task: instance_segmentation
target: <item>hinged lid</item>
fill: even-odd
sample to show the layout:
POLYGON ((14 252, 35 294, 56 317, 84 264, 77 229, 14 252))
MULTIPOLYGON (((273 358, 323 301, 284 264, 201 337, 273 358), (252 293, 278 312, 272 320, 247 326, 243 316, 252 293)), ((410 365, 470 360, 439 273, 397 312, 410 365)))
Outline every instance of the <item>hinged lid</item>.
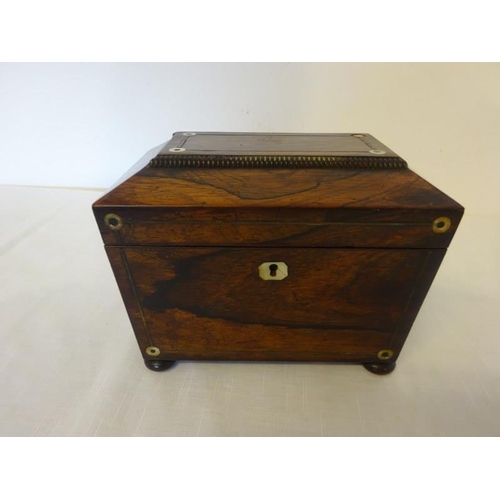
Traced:
POLYGON ((270 134, 178 132, 162 149, 144 157, 145 161, 134 168, 134 174, 109 192, 94 204, 94 211, 106 244, 115 245, 262 246, 299 246, 444 248, 449 244, 463 212, 460 205, 410 170, 404 160, 369 134, 270 134))

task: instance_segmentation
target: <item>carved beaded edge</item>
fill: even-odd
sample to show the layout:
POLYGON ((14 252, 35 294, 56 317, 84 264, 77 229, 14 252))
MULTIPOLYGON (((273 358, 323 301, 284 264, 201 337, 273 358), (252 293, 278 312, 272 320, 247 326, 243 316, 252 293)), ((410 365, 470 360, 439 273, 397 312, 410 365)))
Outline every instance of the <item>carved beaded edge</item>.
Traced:
POLYGON ((148 167, 155 168, 273 168, 318 168, 353 169, 400 170, 408 168, 407 162, 399 157, 369 157, 361 156, 357 157, 335 156, 255 156, 229 155, 189 155, 183 154, 182 156, 172 155, 160 155, 149 162, 148 167))

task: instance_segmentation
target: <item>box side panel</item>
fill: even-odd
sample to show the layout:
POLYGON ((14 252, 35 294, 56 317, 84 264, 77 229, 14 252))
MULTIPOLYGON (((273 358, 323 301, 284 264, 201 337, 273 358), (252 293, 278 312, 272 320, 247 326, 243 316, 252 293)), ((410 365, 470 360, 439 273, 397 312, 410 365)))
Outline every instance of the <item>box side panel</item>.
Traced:
POLYGON ((134 277, 126 256, 125 249, 112 247, 105 247, 108 258, 123 300, 129 318, 140 348, 143 350, 149 345, 153 345, 149 328, 144 316, 138 294, 134 277))
POLYGON ((446 249, 439 249, 428 254, 417 278, 413 289, 408 300, 404 313, 393 334, 390 344, 390 348, 397 352, 401 351, 409 333, 431 286, 447 251, 446 249))

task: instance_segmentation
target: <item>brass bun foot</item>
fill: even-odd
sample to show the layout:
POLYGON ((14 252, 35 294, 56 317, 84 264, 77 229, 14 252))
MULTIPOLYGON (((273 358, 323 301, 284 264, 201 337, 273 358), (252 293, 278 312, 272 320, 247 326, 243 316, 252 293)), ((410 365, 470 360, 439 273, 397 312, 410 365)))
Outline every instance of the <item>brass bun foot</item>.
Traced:
POLYGON ((154 371, 158 372, 167 370, 172 367, 175 363, 175 361, 163 360, 144 360, 146 367, 153 371, 154 371))
POLYGON ((386 375, 394 371, 396 365, 395 361, 391 363, 369 363, 363 364, 364 368, 372 373, 379 375, 386 375))

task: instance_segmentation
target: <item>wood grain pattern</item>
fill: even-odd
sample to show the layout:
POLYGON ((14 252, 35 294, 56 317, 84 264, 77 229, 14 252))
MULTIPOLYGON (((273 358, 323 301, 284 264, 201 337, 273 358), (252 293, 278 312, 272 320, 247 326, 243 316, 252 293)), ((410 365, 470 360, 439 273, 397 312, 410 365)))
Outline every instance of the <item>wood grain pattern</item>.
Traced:
POLYGON ((409 170, 393 172, 345 172, 334 170, 254 170, 158 169, 146 168, 94 204, 94 212, 106 244, 130 245, 295 246, 429 248, 447 248, 464 211, 462 207, 409 170), (114 234, 104 223, 104 215, 111 212, 120 215, 125 221, 123 230, 114 234), (432 232, 432 221, 441 216, 449 217, 452 222, 451 230, 441 234, 432 232))
POLYGON ((325 361, 358 362, 377 373, 390 373, 462 217, 463 207, 408 168, 403 160, 371 136, 356 137, 349 134, 299 136, 295 135, 178 133, 152 161, 93 204, 94 214, 142 353, 150 368, 161 370, 172 360, 185 359, 325 361), (257 271, 262 262, 286 262, 289 275, 282 281, 263 281, 257 271), (350 169, 313 167, 324 155, 333 166, 338 155, 350 169), (448 218, 452 225, 444 233, 432 224, 440 218, 448 218), (371 157, 370 148, 386 150, 386 162, 371 157), (283 153, 296 168, 280 168, 283 153), (263 157, 270 168, 260 168, 253 158, 263 157), (160 349, 159 357, 145 352, 150 345, 160 349), (376 357, 383 349, 393 353, 389 359, 376 357), (173 158, 182 158, 175 167, 164 167, 173 158), (236 167, 237 160, 257 168, 236 167), (192 165, 189 155, 201 158, 192 165), (114 228, 105 221, 114 216, 114 228), (385 167, 395 161, 392 171, 385 167))
POLYGON ((460 205, 410 170, 383 171, 319 169, 217 169, 189 168, 156 169, 147 167, 96 202, 96 206, 147 206, 180 208, 184 207, 243 208, 311 208, 334 209, 339 208, 364 209, 460 209, 460 205))
MULTIPOLYGON (((104 242, 109 245, 208 246, 320 247, 397 248, 444 248, 449 245, 461 215, 451 211, 429 211, 418 218, 418 213, 395 211, 374 214, 373 211, 349 211, 342 220, 342 214, 333 214, 338 221, 328 220, 322 222, 286 221, 286 215, 268 213, 267 217, 272 220, 258 220, 258 213, 252 220, 221 218, 214 216, 211 221, 204 218, 198 219, 195 213, 190 217, 181 216, 181 211, 172 212, 157 210, 155 215, 145 213, 140 209, 128 209, 118 208, 112 210, 123 219, 123 228, 119 231, 112 231, 103 224, 108 210, 96 210, 104 242), (432 229, 433 220, 446 215, 452 220, 452 227, 445 233, 435 233, 432 229)), ((232 211, 227 214, 234 216, 236 212, 232 211)))
POLYGON ((113 265, 121 267, 121 255, 125 254, 135 288, 134 293, 129 286, 123 295, 135 327, 141 334, 137 337, 144 355, 147 345, 159 346, 162 359, 269 359, 312 360, 376 361, 378 350, 391 348, 407 335, 409 328, 400 327, 421 272, 429 262, 441 261, 443 250, 249 249, 229 248, 128 248, 108 247, 108 254, 113 265), (290 275, 282 281, 264 281, 259 278, 257 268, 263 261, 286 261, 290 275), (145 320, 152 339, 143 334, 142 316, 145 320))

